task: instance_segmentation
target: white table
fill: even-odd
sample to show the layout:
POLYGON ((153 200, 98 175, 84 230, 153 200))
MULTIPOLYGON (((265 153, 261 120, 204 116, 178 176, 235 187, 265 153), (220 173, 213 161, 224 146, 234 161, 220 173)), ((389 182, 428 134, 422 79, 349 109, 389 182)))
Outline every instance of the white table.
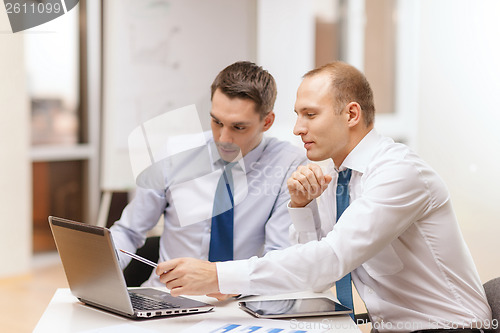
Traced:
MULTIPOLYGON (((255 318, 238 308, 238 301, 232 300, 220 302, 212 298, 204 296, 189 297, 197 300, 215 305, 215 309, 211 312, 198 314, 158 318, 138 321, 129 319, 82 304, 72 295, 69 289, 58 289, 52 299, 33 332, 37 333, 48 332, 110 332, 119 331, 119 333, 136 332, 180 332, 208 319, 234 323, 251 321, 253 325, 270 321, 255 318)), ((326 332, 361 332, 348 315, 340 315, 338 316, 298 318, 294 321, 286 320, 288 330, 283 332, 290 332, 294 329, 302 329, 308 331, 314 328, 326 332)), ((269 299, 303 297, 314 297, 323 296, 335 299, 332 293, 316 294, 310 293, 298 293, 276 296, 253 296, 244 299, 269 299)))

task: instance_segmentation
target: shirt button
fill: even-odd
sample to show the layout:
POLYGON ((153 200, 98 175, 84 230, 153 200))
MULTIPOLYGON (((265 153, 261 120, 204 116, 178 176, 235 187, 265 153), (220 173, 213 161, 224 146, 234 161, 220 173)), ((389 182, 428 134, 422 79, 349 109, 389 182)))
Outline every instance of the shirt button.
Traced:
POLYGON ((369 294, 373 294, 374 293, 373 289, 369 288, 368 291, 369 294))

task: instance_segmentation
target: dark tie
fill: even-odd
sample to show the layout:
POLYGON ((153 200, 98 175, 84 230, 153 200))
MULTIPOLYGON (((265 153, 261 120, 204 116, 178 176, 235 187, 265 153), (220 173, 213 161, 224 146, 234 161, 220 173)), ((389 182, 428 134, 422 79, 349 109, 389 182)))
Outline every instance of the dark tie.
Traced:
MULTIPOLYGON (((347 169, 339 173, 336 192, 337 214, 336 218, 338 222, 338 220, 349 204, 349 191, 348 186, 351 176, 351 169, 347 169)), ((348 274, 336 282, 336 287, 337 297, 340 303, 354 310, 353 305, 352 288, 351 279, 351 275, 349 272, 348 274)), ((354 320, 354 313, 350 315, 354 320)))
POLYGON ((231 169, 236 163, 231 163, 226 166, 218 182, 214 200, 213 213, 211 229, 211 235, 209 253, 209 261, 213 262, 233 260, 233 231, 234 205, 232 192, 233 182, 231 169))

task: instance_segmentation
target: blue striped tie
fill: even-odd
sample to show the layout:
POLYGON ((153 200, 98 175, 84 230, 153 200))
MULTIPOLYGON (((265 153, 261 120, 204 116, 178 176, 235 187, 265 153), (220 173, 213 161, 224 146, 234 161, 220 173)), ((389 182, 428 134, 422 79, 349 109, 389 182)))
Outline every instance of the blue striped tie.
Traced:
POLYGON ((214 200, 213 213, 211 229, 211 235, 209 251, 209 261, 213 262, 233 260, 234 208, 232 189, 233 182, 231 169, 237 163, 231 163, 226 166, 218 182, 214 200))
MULTIPOLYGON (((340 217, 345 210, 349 205, 349 190, 348 186, 351 176, 351 169, 347 169, 339 173, 336 192, 337 214, 336 218, 338 222, 340 217)), ((351 276, 350 272, 348 274, 336 282, 337 297, 340 303, 352 309, 353 309, 351 316, 354 320, 354 313, 352 291, 351 276)))

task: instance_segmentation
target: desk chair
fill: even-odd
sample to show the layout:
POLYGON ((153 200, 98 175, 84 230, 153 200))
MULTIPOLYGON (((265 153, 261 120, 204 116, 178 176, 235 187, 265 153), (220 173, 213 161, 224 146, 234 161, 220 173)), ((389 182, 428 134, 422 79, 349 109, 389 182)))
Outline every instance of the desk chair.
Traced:
POLYGON ((354 315, 354 320, 357 325, 367 324, 371 322, 371 321, 369 317, 368 313, 360 313, 354 315))
MULTIPOLYGON (((149 278, 154 268, 150 266, 140 262, 136 260, 131 260, 131 261, 124 271, 124 276, 128 287, 138 287, 149 278)), ((156 263, 159 258, 159 246, 160 236, 153 236, 146 239, 144 246, 137 250, 137 254, 156 263)))
MULTIPOLYGON (((500 276, 485 283, 484 287, 487 299, 492 311, 492 318, 500 321, 500 276)), ((492 331, 498 333, 500 332, 500 327, 492 331)))

